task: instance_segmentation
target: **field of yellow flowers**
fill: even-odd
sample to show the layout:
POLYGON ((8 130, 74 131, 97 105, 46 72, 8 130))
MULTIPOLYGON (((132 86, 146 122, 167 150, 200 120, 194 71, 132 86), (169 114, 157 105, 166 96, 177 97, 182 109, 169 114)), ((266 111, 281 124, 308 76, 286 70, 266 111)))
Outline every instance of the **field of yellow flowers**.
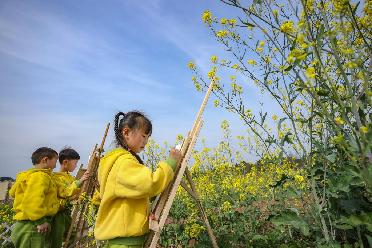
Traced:
MULTIPOLYGON (((220 247, 267 247, 271 245, 286 247, 306 247, 311 243, 308 237, 309 227, 304 223, 299 222, 298 227, 287 226, 277 229, 275 223, 280 227, 279 220, 275 220, 276 214, 286 209, 291 209, 294 216, 305 216, 308 209, 312 207, 311 200, 304 190, 308 187, 306 177, 306 172, 295 158, 290 157, 282 159, 280 163, 274 163, 279 157, 267 157, 254 164, 244 162, 242 154, 231 147, 229 143, 240 139, 231 137, 228 121, 222 121, 221 128, 225 138, 214 148, 204 147, 193 152, 190 162, 191 166, 190 171, 212 227, 220 247)), ((162 236, 161 245, 165 247, 212 247, 205 227, 195 202, 182 187, 180 187, 162 236)), ((145 154, 162 154, 154 163, 164 158, 165 150, 151 140, 145 154)))

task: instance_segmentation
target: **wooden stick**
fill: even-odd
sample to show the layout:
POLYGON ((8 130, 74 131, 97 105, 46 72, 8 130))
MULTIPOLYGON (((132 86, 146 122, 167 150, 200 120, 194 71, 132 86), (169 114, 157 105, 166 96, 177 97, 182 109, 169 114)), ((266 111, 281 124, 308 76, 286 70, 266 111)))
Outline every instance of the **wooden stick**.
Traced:
MULTIPOLYGON (((66 238, 64 243, 63 248, 67 248, 73 231, 77 223, 80 219, 81 218, 80 215, 82 208, 81 200, 79 197, 76 204, 74 204, 72 212, 71 221, 71 222, 66 238)), ((95 145, 92 152, 88 162, 88 169, 93 162, 94 157, 93 154, 94 154, 96 150, 98 145, 96 143, 95 145)))
POLYGON ((67 248, 73 231, 76 226, 76 230, 77 236, 78 240, 75 247, 80 247, 81 245, 80 239, 83 235, 84 227, 86 222, 84 218, 84 214, 88 208, 88 203, 86 199, 88 199, 92 197, 94 193, 97 178, 97 174, 99 163, 107 135, 110 127, 110 123, 108 123, 105 130, 100 146, 98 148, 98 144, 96 144, 93 150, 89 159, 88 166, 89 175, 88 179, 84 182, 82 187, 81 194, 84 194, 85 199, 79 198, 77 202, 74 206, 72 213, 72 219, 67 236, 64 243, 63 248, 67 248))
POLYGON ((187 162, 190 156, 200 130, 202 123, 201 118, 209 97, 212 91, 214 84, 214 80, 210 84, 197 115, 196 119, 190 132, 187 136, 183 144, 182 143, 181 153, 183 156, 181 163, 181 165, 176 172, 175 179, 161 195, 159 200, 156 204, 152 218, 149 219, 150 225, 150 232, 149 237, 145 245, 145 247, 155 248, 159 240, 161 231, 167 218, 176 193, 176 191, 181 182, 182 178, 187 166, 187 162))
MULTIPOLYGON (((177 175, 176 176, 175 181, 174 181, 169 194, 166 199, 165 202, 164 206, 159 217, 155 215, 155 220, 151 219, 150 220, 150 228, 153 232, 152 235, 150 231, 151 238, 149 239, 146 247, 155 248, 159 240, 161 231, 164 225, 175 197, 178 186, 179 186, 183 176, 185 170, 187 166, 187 160, 191 154, 191 149, 189 149, 186 154, 182 162, 177 175)), ((195 143, 197 137, 196 136, 192 137, 191 143, 195 143)), ((199 122, 199 128, 200 126, 200 122, 199 122)))
POLYGON ((195 185, 192 179, 191 174, 188 169, 187 167, 186 170, 186 177, 191 187, 191 190, 193 193, 194 198, 197 204, 197 206, 201 215, 201 217, 206 225, 208 234, 211 240, 212 244, 214 248, 218 248, 218 244, 217 243, 216 238, 214 235, 207 216, 204 208, 202 204, 198 193, 195 185))

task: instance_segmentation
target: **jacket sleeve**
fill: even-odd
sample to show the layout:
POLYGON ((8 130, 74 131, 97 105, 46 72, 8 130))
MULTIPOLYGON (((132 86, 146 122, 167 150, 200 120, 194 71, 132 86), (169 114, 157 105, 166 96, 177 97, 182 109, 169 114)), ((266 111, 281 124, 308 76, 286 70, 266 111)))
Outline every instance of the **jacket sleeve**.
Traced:
POLYGON ((50 185, 51 181, 50 177, 46 174, 41 172, 39 173, 32 173, 27 181, 27 187, 24 196, 22 204, 22 210, 25 215, 31 220, 38 220, 45 216, 47 211, 45 201, 45 195, 50 185))
POLYGON ((78 180, 74 181, 66 186, 66 183, 58 181, 57 183, 58 191, 58 197, 63 198, 67 198, 71 197, 76 194, 79 193, 80 187, 80 182, 81 181, 78 180))
POLYGON ((160 162, 155 172, 153 172, 145 166, 139 163, 133 159, 126 158, 120 158, 116 161, 117 165, 113 165, 117 168, 115 179, 115 195, 119 197, 133 198, 136 199, 142 198, 151 197, 160 193, 167 187, 169 183, 172 179, 174 175, 173 171, 171 166, 165 162, 160 162))
POLYGON ((16 181, 12 186, 9 191, 9 196, 14 199, 15 197, 16 189, 18 186, 18 182, 16 181))

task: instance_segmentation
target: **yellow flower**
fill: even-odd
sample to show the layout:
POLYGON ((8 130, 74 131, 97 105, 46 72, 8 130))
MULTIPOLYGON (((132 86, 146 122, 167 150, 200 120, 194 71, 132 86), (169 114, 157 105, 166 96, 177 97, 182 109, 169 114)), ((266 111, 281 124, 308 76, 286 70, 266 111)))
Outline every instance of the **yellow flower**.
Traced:
POLYGON ((304 106, 304 104, 303 100, 298 100, 297 102, 299 105, 304 106))
POLYGON ((264 60, 266 63, 270 63, 271 61, 271 57, 267 56, 266 57, 265 55, 264 60))
POLYGON ((294 25, 292 21, 286 21, 281 25, 280 30, 284 33, 293 33, 294 31, 294 25))
POLYGON ((188 64, 189 69, 194 70, 196 68, 194 63, 190 61, 188 64))
POLYGON ((201 232, 205 230, 205 227, 200 225, 196 223, 193 223, 191 226, 187 225, 185 229, 185 233, 191 238, 195 238, 198 237, 201 232))
POLYGON ((202 15, 202 19, 204 23, 206 23, 211 24, 212 20, 212 15, 210 11, 208 10, 206 10, 202 15))
POLYGON ((260 47, 263 47, 265 45, 265 41, 260 41, 259 44, 260 47))
POLYGON ((234 69, 239 69, 239 65, 237 64, 235 64, 231 67, 234 69))
POLYGON ((213 55, 212 57, 211 55, 211 61, 212 63, 216 63, 218 59, 217 57, 213 55))
POLYGON ((227 23, 227 19, 225 18, 221 18, 220 22, 223 26, 224 25, 227 23))
POLYGON ((316 74, 315 69, 314 67, 309 67, 307 68, 305 73, 308 78, 315 78, 316 74))
POLYGON ((295 181, 299 182, 303 182, 304 181, 304 177, 300 175, 296 175, 294 176, 295 180, 295 181))
POLYGON ((216 35, 218 37, 222 38, 227 36, 228 35, 228 31, 226 30, 221 30, 217 32, 216 35))
POLYGON ((336 11, 338 12, 342 12, 346 10, 348 2, 350 1, 347 0, 333 0, 332 3, 333 1, 333 5, 336 11))
POLYGON ((345 123, 343 119, 340 117, 336 117, 335 120, 336 124, 341 125, 343 125, 345 123))
POLYGON ((368 127, 366 126, 361 126, 360 129, 361 132, 365 134, 368 133, 368 127))
POLYGON ((208 73, 208 78, 211 79, 215 77, 216 72, 217 68, 215 66, 213 67, 212 68, 208 73))
POLYGON ((233 26, 236 24, 236 20, 234 19, 230 19, 229 22, 230 25, 233 26))
POLYGON ((263 50, 263 48, 261 47, 257 47, 256 50, 258 52, 262 52, 263 50))
POLYGON ((214 106, 217 107, 219 106, 219 100, 214 100, 214 106))
POLYGON ((255 60, 251 59, 249 61, 248 59, 248 64, 252 65, 256 65, 257 64, 255 60))
POLYGON ((344 65, 348 68, 353 69, 357 67, 358 66, 357 63, 353 62, 354 61, 350 61, 348 62, 344 65))
POLYGON ((197 91, 200 92, 202 88, 200 84, 196 82, 194 84, 197 91))
POLYGON ((301 46, 302 49, 306 49, 308 46, 308 45, 305 41, 305 37, 304 35, 300 33, 301 34, 298 34, 296 39, 297 43, 301 46))
POLYGON ((223 120, 221 123, 221 128, 225 130, 229 128, 229 122, 227 120, 223 120))
POLYGON ((222 204, 221 209, 225 212, 226 212, 230 211, 232 207, 230 202, 226 201, 222 204))
POLYGON ((362 38, 358 38, 355 40, 355 44, 358 45, 363 45, 364 44, 364 40, 362 38))
POLYGON ((272 118, 275 122, 278 118, 278 116, 277 115, 273 115, 272 118))
POLYGON ((306 24, 305 23, 304 21, 299 21, 298 24, 298 28, 301 28, 299 29, 304 28, 302 27, 306 24))
POLYGON ((318 129, 322 128, 323 124, 322 126, 322 123, 317 123, 315 126, 316 129, 318 129))
POLYGON ((306 4, 305 8, 306 6, 306 11, 310 11, 309 12, 313 11, 314 7, 314 0, 307 0, 306 4))
POLYGON ((342 48, 341 51, 343 53, 346 55, 350 55, 353 54, 354 50, 353 49, 349 47, 350 48, 342 48))
POLYGON ((294 62, 296 59, 301 61, 305 59, 307 54, 302 50, 296 48, 292 50, 291 51, 288 56, 286 60, 290 63, 294 62))
POLYGON ((316 59, 314 60, 310 63, 314 66, 318 64, 318 60, 316 59))
POLYGON ((337 144, 338 143, 342 143, 344 140, 344 138, 342 134, 338 135, 332 138, 332 141, 337 144))

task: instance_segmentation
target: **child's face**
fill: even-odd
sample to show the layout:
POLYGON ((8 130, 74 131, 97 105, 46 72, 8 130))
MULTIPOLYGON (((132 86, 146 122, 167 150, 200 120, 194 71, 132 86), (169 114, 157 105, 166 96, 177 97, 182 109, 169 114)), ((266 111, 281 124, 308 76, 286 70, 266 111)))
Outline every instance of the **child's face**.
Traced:
POLYGON ((68 159, 64 160, 63 159, 63 163, 62 167, 63 171, 73 172, 75 169, 79 160, 77 159, 72 159, 66 160, 68 159))
POLYGON ((140 153, 145 147, 148 141, 148 139, 150 135, 146 134, 142 129, 135 129, 133 130, 126 128, 123 129, 123 134, 129 149, 134 152, 136 153, 140 153))

